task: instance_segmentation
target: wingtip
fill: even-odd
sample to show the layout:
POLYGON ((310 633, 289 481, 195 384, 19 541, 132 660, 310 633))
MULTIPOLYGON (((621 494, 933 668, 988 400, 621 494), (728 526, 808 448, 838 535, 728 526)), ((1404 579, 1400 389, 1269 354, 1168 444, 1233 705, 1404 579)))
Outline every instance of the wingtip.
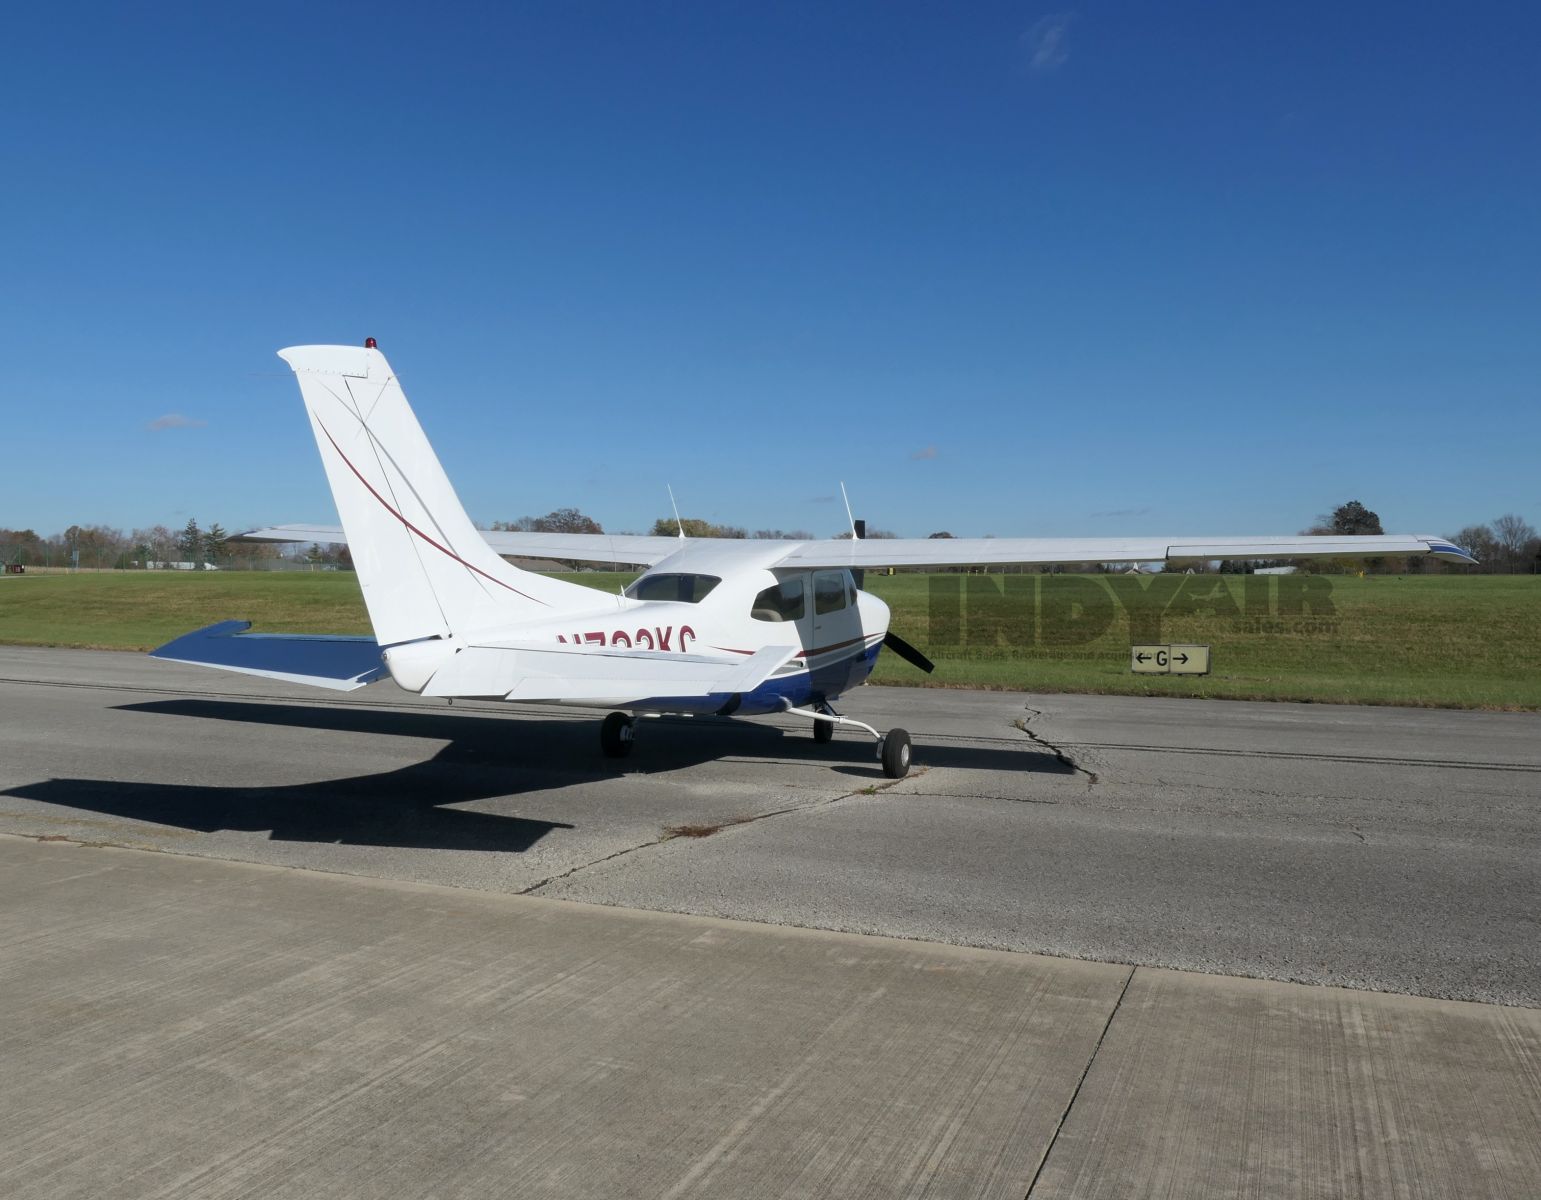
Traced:
POLYGON ((1428 547, 1431 556, 1443 561, 1469 565, 1480 565, 1478 560, 1465 549, 1443 538, 1424 537, 1422 539, 1428 547))

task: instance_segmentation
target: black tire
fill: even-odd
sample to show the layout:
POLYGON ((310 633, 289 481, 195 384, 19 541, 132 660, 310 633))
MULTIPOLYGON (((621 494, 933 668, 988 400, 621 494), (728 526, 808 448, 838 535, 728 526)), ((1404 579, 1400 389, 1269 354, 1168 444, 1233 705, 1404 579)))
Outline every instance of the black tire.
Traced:
POLYGON ((911 759, 911 738, 904 729, 892 729, 883 738, 880 757, 884 774, 890 778, 901 779, 907 775, 911 759))
POLYGON ((813 735, 815 742, 820 744, 829 743, 834 735, 835 727, 833 722, 818 720, 813 723, 813 735))
POLYGON ((622 758, 630 754, 634 743, 633 735, 634 717, 622 712, 611 712, 605 717, 600 730, 600 739, 602 748, 605 755, 612 758, 622 758))

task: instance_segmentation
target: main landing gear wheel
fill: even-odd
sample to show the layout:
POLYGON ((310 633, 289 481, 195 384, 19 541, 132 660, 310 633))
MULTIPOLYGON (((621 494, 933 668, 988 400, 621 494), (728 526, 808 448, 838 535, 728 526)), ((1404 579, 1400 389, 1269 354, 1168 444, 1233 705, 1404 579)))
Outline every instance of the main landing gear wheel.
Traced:
POLYGON ((911 738, 904 729, 892 729, 881 739, 879 755, 885 775, 893 779, 901 779, 907 775, 911 758, 911 738))
POLYGON ((813 738, 816 743, 822 744, 831 742, 834 736, 835 726, 833 722, 821 720, 816 720, 813 725, 813 738))
POLYGON ((630 754, 634 743, 634 719, 631 715, 621 712, 611 712, 605 718, 600 729, 601 746, 605 755, 614 758, 621 758, 630 754))

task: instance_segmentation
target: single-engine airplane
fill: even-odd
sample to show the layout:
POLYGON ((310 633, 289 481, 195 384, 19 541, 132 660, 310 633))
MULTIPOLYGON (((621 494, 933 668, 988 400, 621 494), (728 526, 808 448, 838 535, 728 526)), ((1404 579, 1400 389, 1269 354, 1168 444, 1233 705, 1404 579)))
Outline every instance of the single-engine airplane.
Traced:
POLYGON ((911 739, 902 728, 883 731, 834 711, 833 702, 866 679, 884 645, 925 672, 933 667, 921 652, 889 631, 889 607, 859 585, 864 569, 1012 564, 1066 564, 1297 557, 1429 556, 1458 563, 1474 560, 1441 537, 1418 536, 1039 539, 910 539, 794 541, 478 531, 467 516, 384 355, 371 338, 362 346, 300 346, 279 351, 296 375, 342 526, 281 526, 242 535, 251 540, 347 543, 362 591, 374 637, 245 633, 250 622, 227 621, 187 634, 152 652, 153 657, 341 690, 358 688, 389 675, 402 688, 421 695, 577 705, 611 710, 599 726, 602 751, 617 758, 631 752, 637 715, 787 713, 809 720, 815 741, 828 742, 839 724, 872 736, 885 775, 902 778, 910 767, 911 739), (514 567, 500 555, 646 566, 646 570, 618 596, 514 567))

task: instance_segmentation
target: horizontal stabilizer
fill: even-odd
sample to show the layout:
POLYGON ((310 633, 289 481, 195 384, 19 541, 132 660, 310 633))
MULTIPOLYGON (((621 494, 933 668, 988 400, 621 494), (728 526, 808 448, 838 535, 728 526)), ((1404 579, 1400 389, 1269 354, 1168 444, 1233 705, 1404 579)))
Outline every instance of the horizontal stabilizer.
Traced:
POLYGON ((376 639, 366 636, 276 634, 248 634, 250 621, 229 620, 186 634, 151 652, 151 657, 338 690, 353 690, 383 677, 387 671, 376 639))

